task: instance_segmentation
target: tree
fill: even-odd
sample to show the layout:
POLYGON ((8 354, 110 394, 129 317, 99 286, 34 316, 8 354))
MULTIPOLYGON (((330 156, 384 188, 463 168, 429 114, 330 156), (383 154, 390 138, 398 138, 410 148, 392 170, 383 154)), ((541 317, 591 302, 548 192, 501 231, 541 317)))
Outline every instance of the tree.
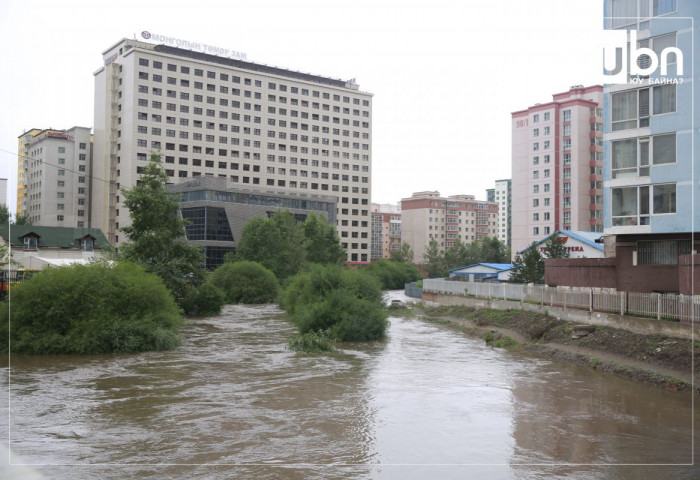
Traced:
POLYGON ((9 224, 18 225, 31 225, 31 221, 27 215, 20 214, 15 216, 13 221, 12 215, 9 210, 6 204, 0 204, 0 225, 5 225, 9 224))
POLYGON ((436 238, 431 238, 428 246, 424 254, 423 261, 423 267, 428 272, 429 278, 443 277, 446 273, 444 266, 444 258, 436 238))
POLYGON ((238 261, 245 260, 257 262, 273 272, 280 282, 299 272, 310 263, 343 265, 347 257, 334 227, 321 215, 312 212, 304 222, 298 222, 292 212, 279 210, 268 217, 258 217, 251 220, 244 226, 234 257, 228 256, 228 261, 238 261))
POLYGON ((185 221, 178 215, 179 203, 176 196, 167 190, 168 177, 160 162, 160 155, 153 153, 149 163, 145 166, 139 182, 133 188, 120 190, 125 198, 124 203, 130 213, 132 224, 121 229, 127 236, 128 242, 123 245, 119 253, 120 258, 141 264, 146 270, 159 276, 173 295, 177 298, 182 298, 190 285, 198 285, 202 283, 205 275, 205 256, 200 247, 186 243, 185 221))
POLYGON ((32 225, 32 222, 30 218, 27 214, 19 214, 15 216, 14 224, 19 225, 32 225))
POLYGON ((395 250, 391 251, 391 260, 393 261, 405 263, 413 263, 414 253, 410 245, 406 242, 402 242, 399 250, 395 250))
POLYGON ((510 256, 510 249, 496 237, 485 237, 481 243, 481 258, 480 262, 485 263, 508 263, 510 256))
POLYGON ((462 242, 458 237, 453 243, 451 247, 446 250, 444 254, 444 263, 447 270, 464 266, 474 263, 472 260, 469 247, 462 242))
POLYGON ((544 255, 548 258, 569 258, 569 252, 560 238, 555 235, 557 234, 553 234, 548 237, 543 248, 544 255))
POLYGON ((347 260, 347 252, 343 249, 335 227, 329 223, 325 216, 312 212, 301 225, 306 241, 306 260, 311 263, 328 264, 336 264, 341 265, 347 260))
POLYGON ((6 204, 0 204, 0 225, 5 225, 10 224, 11 219, 11 215, 9 209, 6 204))
POLYGON ((524 252, 522 256, 518 254, 515 259, 510 277, 509 282, 514 283, 535 283, 539 284, 544 283, 544 260, 538 249, 536 242, 533 242, 524 252))
POLYGON ((283 281, 301 270, 306 262, 307 255, 305 238, 303 230, 299 227, 295 218, 289 211, 278 211, 268 218, 258 216, 247 222, 243 228, 241 237, 238 243, 235 259, 239 261, 244 260, 257 262, 273 272, 279 281, 283 281))

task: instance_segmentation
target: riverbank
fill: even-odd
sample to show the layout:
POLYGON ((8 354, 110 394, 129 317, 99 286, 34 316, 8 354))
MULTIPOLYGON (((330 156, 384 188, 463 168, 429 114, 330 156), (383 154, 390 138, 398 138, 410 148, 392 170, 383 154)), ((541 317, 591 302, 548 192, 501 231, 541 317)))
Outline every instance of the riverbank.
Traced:
POLYGON ((413 304, 406 310, 408 315, 412 314, 425 321, 446 326, 469 335, 481 337, 494 346, 505 345, 587 366, 599 371, 613 374, 650 385, 675 391, 694 391, 700 394, 700 342, 693 342, 660 335, 643 335, 603 326, 589 327, 588 332, 575 331, 576 324, 538 313, 514 310, 477 309, 465 306, 433 306, 413 304))

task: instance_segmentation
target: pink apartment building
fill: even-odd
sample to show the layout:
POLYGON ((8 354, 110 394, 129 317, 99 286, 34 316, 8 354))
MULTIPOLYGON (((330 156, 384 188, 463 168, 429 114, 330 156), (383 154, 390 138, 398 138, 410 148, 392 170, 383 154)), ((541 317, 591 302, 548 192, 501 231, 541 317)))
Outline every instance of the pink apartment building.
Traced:
POLYGON ((552 101, 512 113, 512 255, 557 230, 603 231, 602 112, 603 87, 598 85, 588 87, 573 86, 569 91, 553 95, 552 101))

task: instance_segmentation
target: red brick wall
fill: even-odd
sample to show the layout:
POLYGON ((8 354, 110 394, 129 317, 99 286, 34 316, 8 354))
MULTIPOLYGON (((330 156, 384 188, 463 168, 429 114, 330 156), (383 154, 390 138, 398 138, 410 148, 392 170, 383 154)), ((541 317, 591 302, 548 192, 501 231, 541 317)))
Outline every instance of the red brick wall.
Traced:
POLYGON ((583 258, 581 259, 545 259, 545 283, 550 286, 596 287, 605 288, 616 288, 616 277, 615 258, 583 258))
POLYGON ((617 289, 620 291, 650 293, 655 291, 660 292, 679 292, 679 278, 677 265, 640 265, 634 266, 632 263, 632 253, 636 250, 636 246, 618 246, 616 250, 617 268, 617 289))
POLYGON ((679 271, 678 275, 679 279, 679 292, 682 294, 700 294, 700 255, 681 255, 679 258, 679 271), (694 275, 694 282, 695 292, 692 291, 693 285, 692 280, 694 275))

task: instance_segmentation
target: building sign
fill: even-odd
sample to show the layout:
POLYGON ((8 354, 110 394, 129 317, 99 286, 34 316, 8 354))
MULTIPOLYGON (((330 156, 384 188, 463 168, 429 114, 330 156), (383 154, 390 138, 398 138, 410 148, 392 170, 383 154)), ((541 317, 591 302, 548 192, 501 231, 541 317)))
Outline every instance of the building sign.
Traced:
POLYGON ((142 39, 166 45, 219 56, 246 61, 247 57, 246 53, 219 47, 198 42, 194 42, 187 40, 154 33, 147 31, 141 31, 141 37, 142 39))

